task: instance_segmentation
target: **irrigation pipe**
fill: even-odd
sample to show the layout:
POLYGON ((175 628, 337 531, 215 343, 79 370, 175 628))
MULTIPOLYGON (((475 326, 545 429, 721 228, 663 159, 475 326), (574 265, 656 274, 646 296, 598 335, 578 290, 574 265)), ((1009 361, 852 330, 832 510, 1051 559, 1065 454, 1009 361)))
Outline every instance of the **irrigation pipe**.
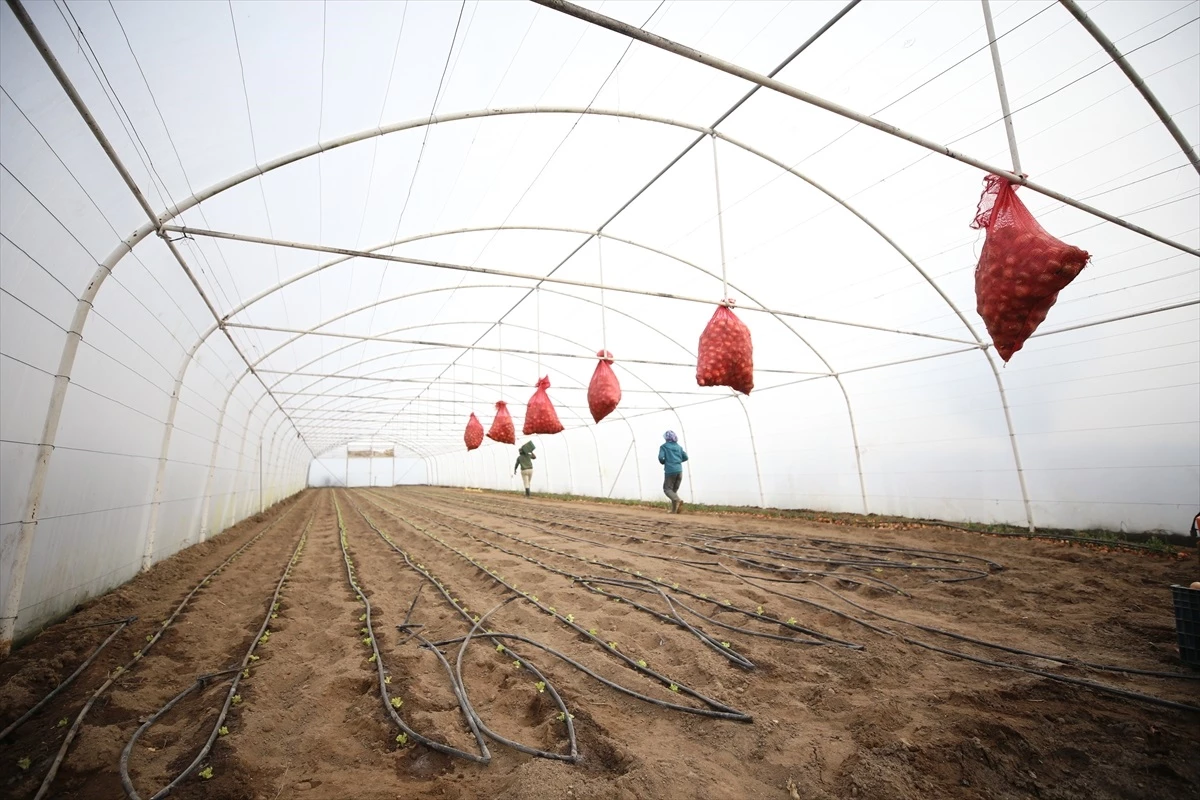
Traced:
MULTIPOLYGON (((188 765, 166 785, 152 794, 150 800, 164 798, 185 781, 208 755, 221 732, 242 678, 250 674, 250 665, 259 659, 254 653, 259 644, 265 644, 271 636, 269 629, 280 603, 280 594, 304 548, 313 519, 318 514, 314 510, 300 534, 300 538, 292 552, 292 556, 275 586, 275 592, 266 606, 266 613, 238 666, 223 672, 234 672, 233 680, 210 731, 208 740, 188 765)), ((216 673, 209 675, 203 675, 144 721, 125 744, 119 764, 121 775, 121 786, 130 800, 142 800, 130 777, 130 758, 134 746, 146 731, 175 705, 194 691, 208 685, 208 680, 224 673, 216 673)))
MULTIPOLYGON (((830 643, 854 649, 862 649, 862 645, 849 642, 797 624, 763 616, 729 603, 712 600, 707 595, 682 588, 679 584, 670 583, 671 590, 713 604, 721 609, 741 614, 752 619, 767 620, 796 631, 825 640, 817 643, 830 643)), ((481 526, 476 523, 469 523, 503 537, 512 539, 527 545, 592 565, 597 565, 660 586, 669 585, 660 578, 654 579, 645 578, 639 572, 616 566, 597 558, 588 559, 528 541, 512 535, 481 526)), ((531 525, 523 519, 523 524, 551 535, 637 555, 647 555, 640 552, 570 536, 531 525)), ((727 628, 740 631, 749 635, 781 639, 797 643, 812 644, 804 640, 767 634, 727 625, 693 611, 695 615, 727 628)), ((656 557, 674 563, 694 564, 700 562, 689 562, 663 556, 656 557)), ((809 574, 827 574, 852 583, 859 583, 836 573, 804 573, 809 574)), ((441 512, 445 516, 464 521, 457 517, 441 512)), ((720 562, 705 562, 720 567, 720 562)), ((705 570, 714 572, 718 570, 705 570)))
POLYGON ((414 523, 394 513, 380 507, 383 511, 451 551, 499 584, 520 595, 542 611, 554 617, 639 673, 654 679, 662 685, 689 696, 705 704, 709 708, 702 708, 673 704, 668 706, 685 713, 751 722, 751 715, 725 705, 665 676, 650 668, 641 666, 638 662, 616 648, 613 643, 605 643, 598 637, 574 622, 565 615, 553 610, 527 593, 520 590, 480 563, 414 523))
MULTIPOLYGON (((534 671, 543 688, 549 691, 555 704, 559 707, 563 720, 567 725, 570 744, 570 754, 565 756, 529 747, 501 737, 494 733, 488 733, 498 741, 512 748, 530 755, 554 758, 573 763, 579 759, 572 714, 566 709, 565 704, 553 686, 540 671, 534 671)), ((471 629, 463 639, 457 654, 455 672, 459 686, 465 691, 465 682, 462 675, 462 663, 467 648, 472 638, 490 615, 503 606, 516 599, 516 597, 510 597, 498 604, 475 621, 471 629)))
POLYGON ((96 623, 79 627, 85 628, 96 627, 119 623, 119 625, 91 654, 71 675, 61 682, 51 691, 21 716, 0 732, 0 741, 2 741, 34 715, 77 678, 94 660, 107 645, 130 624, 138 619, 135 615, 124 619, 96 623))
MULTIPOLYGON (((573 726, 568 727, 568 735, 570 754, 566 756, 520 744, 506 738, 490 729, 470 704, 465 686, 451 669, 443 654, 422 637, 416 637, 430 649, 448 671, 453 690, 470 724, 488 738, 528 754, 553 760, 561 760, 573 763, 578 759, 578 753, 573 726)), ((355 505, 355 509, 369 526, 388 544, 403 557, 407 565, 434 585, 452 607, 471 624, 472 620, 454 598, 450 596, 443 583, 419 564, 414 564, 408 554, 382 531, 355 505)), ((530 670, 551 690, 551 694, 565 718, 569 718, 569 711, 549 680, 533 663, 511 650, 510 655, 522 666, 530 670)), ((406 622, 397 628, 413 627, 406 622)))
MULTIPOLYGON (((898 639, 912 645, 953 657, 989 666, 1036 675, 1055 681, 1083 687, 1137 701, 1177 710, 1200 713, 1200 707, 1123 689, 1084 679, 1059 675, 1029 667, 1002 662, 971 655, 912 638, 854 616, 806 599, 757 585, 746 578, 730 571, 733 575, 749 585, 793 601, 817 607, 863 626, 880 634, 898 639)), ((835 592, 819 583, 811 583, 843 599, 835 592)))
POLYGON ((490 762, 490 754, 483 739, 474 723, 472 714, 463 703, 463 698, 455 692, 464 716, 480 750, 479 754, 470 753, 422 735, 404 722, 393 705, 387 687, 389 680, 373 629, 371 605, 354 575, 354 567, 347 550, 347 533, 340 507, 334 493, 333 502, 338 522, 340 546, 350 586, 365 609, 364 619, 370 646, 373 654, 370 660, 376 667, 382 703, 387 713, 402 731, 404 735, 436 751, 477 763, 486 764, 490 762))
MULTIPOLYGON (((446 529, 467 537, 472 540, 506 554, 526 561, 550 572, 580 584, 590 591, 618 601, 625 602, 636 609, 652 616, 661 621, 681 627, 693 634, 720 655, 743 669, 755 669, 755 664, 729 647, 723 646, 718 642, 685 621, 677 614, 669 616, 637 602, 627 597, 598 588, 592 583, 610 583, 661 595, 671 609, 671 600, 656 587, 605 579, 586 579, 579 575, 562 570, 515 551, 510 550, 475 536, 467 532, 456 529, 442 523, 446 529)), ((480 528, 495 533, 500 533, 484 526, 475 525, 480 528)), ((457 517, 451 518, 465 522, 457 517)))
POLYGON ((74 738, 78 733, 83 721, 96 701, 123 675, 133 669, 153 646, 157 643, 194 595, 214 577, 260 539, 272 528, 290 514, 298 506, 294 504, 288 510, 269 523, 207 575, 186 595, 171 614, 149 638, 146 645, 136 651, 132 659, 125 664, 117 667, 101 686, 94 691, 76 717, 57 753, 48 772, 33 799, 40 800, 46 796, 74 738))

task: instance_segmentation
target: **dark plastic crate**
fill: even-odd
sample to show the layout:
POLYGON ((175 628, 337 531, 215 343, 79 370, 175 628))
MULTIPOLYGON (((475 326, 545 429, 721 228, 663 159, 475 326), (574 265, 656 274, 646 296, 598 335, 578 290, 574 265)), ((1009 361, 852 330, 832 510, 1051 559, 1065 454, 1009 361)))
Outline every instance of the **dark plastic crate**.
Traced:
POLYGON ((1200 590, 1172 584, 1178 643, 1182 661, 1193 667, 1200 668, 1200 590))

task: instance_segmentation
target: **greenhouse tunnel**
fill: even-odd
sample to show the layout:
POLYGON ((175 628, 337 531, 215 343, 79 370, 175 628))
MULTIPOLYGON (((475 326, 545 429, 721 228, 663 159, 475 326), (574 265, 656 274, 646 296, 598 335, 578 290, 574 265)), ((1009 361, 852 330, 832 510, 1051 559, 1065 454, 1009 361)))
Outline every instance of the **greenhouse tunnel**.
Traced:
POLYGON ((690 502, 1061 528, 1187 533, 1200 506, 1200 93, 1195 2, 993 2, 986 24, 977 2, 627 3, 208 3, 15 3, 0 10, 0 392, 2 650, 159 562, 310 486, 433 485, 516 491, 515 447, 490 440, 468 452, 462 434, 472 412, 487 428, 503 399, 519 426, 542 376, 566 430, 532 437, 538 448, 537 492, 659 501, 658 446, 670 428, 692 455, 681 493, 690 502), (989 172, 1022 184, 1017 195, 1049 233, 1092 254, 1032 338, 1005 364, 976 310, 975 271, 986 232, 969 228, 989 172), (754 391, 696 385, 698 335, 725 299, 754 336, 754 391), (597 424, 588 413, 588 380, 606 348, 624 392, 619 407, 597 424))

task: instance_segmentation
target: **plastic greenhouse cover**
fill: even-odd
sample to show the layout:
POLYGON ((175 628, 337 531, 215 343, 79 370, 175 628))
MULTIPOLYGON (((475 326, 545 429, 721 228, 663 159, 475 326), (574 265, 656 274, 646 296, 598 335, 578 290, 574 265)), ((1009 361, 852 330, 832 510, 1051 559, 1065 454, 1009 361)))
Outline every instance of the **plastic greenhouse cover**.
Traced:
MULTIPOLYGON (((983 234, 970 229, 983 171, 778 92, 755 84, 532 3, 142 4, 26 4, 29 16, 154 214, 191 232, 155 228, 9 7, 0 10, 0 469, 0 583, 18 635, 306 485, 425 483, 511 488, 512 449, 488 440, 473 453, 461 446, 465 421, 504 399, 518 422, 542 374, 566 431, 537 438, 541 489, 645 499, 658 494, 657 446, 665 429, 677 430, 690 455, 683 493, 698 502, 795 507, 1056 527, 1186 531, 1200 503, 1200 182, 1195 168, 1130 80, 1059 3, 997 1, 992 10, 1022 170, 1038 183, 1175 242, 1174 247, 1023 187, 1018 194, 1047 231, 1094 256, 1007 367, 996 358, 975 308, 974 272, 983 234), (724 296, 754 334, 753 395, 695 385, 697 337, 724 296), (622 404, 597 426, 588 412, 587 387, 600 348, 614 352, 622 404), (391 459, 347 459, 347 448, 396 448, 391 459), (287 247, 206 235, 203 230, 302 245, 287 247), (313 247, 379 252, 393 260, 352 256, 313 247), (145 227, 129 254, 121 242, 145 227)), ((773 77, 1005 170, 1013 167, 979 3, 861 2, 773 77)), ((845 8, 840 1, 780 3, 629 2, 586 7, 766 75, 845 8)), ((1084 8, 1135 67, 1193 148, 1200 137, 1199 25, 1194 3, 1084 3, 1084 8)))

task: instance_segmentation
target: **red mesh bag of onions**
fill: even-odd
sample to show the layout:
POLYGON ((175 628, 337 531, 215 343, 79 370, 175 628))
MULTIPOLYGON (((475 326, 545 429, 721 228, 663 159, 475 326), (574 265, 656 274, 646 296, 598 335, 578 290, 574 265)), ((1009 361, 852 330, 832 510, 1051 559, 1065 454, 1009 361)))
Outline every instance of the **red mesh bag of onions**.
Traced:
POLYGON ((495 405, 497 413, 487 434, 488 438, 501 443, 515 444, 515 426, 505 401, 498 401, 495 405))
POLYGON ((545 390, 551 386, 547 375, 538 381, 536 391, 528 403, 523 428, 523 435, 540 434, 555 434, 563 431, 563 426, 545 390))
POLYGON ((471 413, 464 435, 464 440, 468 451, 474 450, 481 446, 484 435, 484 431, 482 425, 474 413, 471 413))
POLYGON ((605 350, 596 352, 600 358, 590 382, 587 397, 590 411, 597 424, 617 407, 621 399, 621 390, 619 382, 610 365, 613 360, 612 352, 605 350))
POLYGON ((720 305, 700 336, 696 377, 699 386, 727 386, 748 395, 753 388, 753 351, 750 330, 726 305, 720 305))
POLYGON ((1090 257, 1087 252, 1056 239, 1042 228, 1015 194, 1015 187, 1006 180, 994 175, 985 177, 985 187, 971 228, 987 228, 986 238, 975 273, 977 311, 984 321, 999 355, 1006 363, 1046 318, 1058 295, 1085 267, 1090 257))

